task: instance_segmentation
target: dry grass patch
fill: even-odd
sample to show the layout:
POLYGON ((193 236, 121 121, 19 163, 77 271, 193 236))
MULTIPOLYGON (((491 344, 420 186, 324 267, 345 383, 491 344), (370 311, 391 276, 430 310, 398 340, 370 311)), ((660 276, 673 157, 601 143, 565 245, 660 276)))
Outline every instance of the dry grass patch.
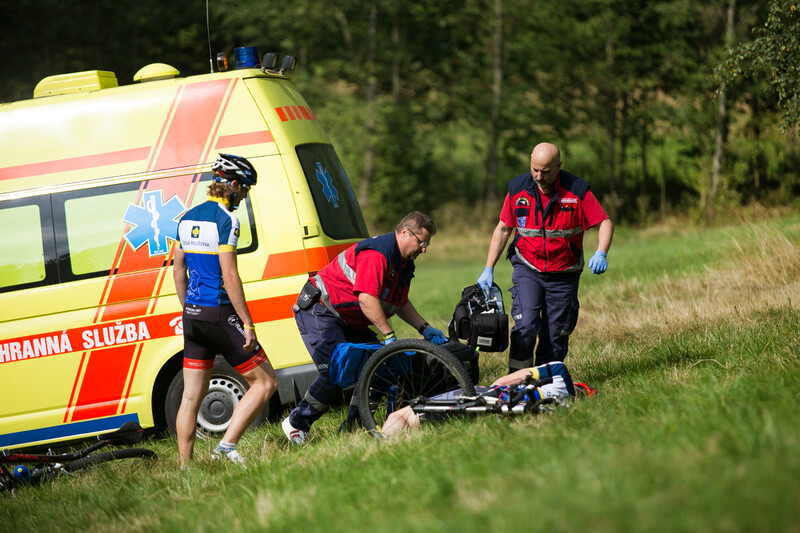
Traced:
POLYGON ((635 278, 618 280, 610 276, 609 283, 589 295, 581 294, 581 315, 574 337, 576 342, 593 338, 620 340, 643 331, 666 335, 675 333, 694 323, 702 323, 721 318, 745 315, 755 310, 797 304, 800 300, 800 248, 783 235, 760 230, 751 241, 742 242, 732 238, 736 254, 722 262, 722 266, 702 273, 686 275, 680 278, 665 276, 656 282, 643 283, 635 278))

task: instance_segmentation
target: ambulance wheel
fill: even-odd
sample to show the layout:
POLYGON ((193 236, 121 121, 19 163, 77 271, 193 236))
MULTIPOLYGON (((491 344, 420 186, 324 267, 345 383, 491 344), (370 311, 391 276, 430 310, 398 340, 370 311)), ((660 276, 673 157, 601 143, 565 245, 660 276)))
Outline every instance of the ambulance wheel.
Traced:
MULTIPOLYGON (((249 387, 247 381, 226 362, 224 358, 217 356, 209 385, 209 389, 202 401, 196 424, 198 437, 220 436, 228 427, 233 411, 249 387)), ((176 435, 176 419, 182 396, 184 383, 182 369, 173 378, 166 395, 165 408, 167 423, 171 433, 176 435)), ((255 427, 269 419, 272 411, 276 410, 276 402, 270 401, 265 408, 254 420, 250 427, 255 427)), ((271 400, 277 400, 276 394, 271 400)))

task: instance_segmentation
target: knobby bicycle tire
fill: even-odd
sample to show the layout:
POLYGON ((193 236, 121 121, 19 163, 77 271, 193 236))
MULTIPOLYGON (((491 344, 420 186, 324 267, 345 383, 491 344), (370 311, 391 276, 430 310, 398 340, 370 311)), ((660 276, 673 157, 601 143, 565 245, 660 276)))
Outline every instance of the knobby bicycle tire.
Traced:
POLYGON ((430 342, 418 339, 405 339, 393 342, 379 349, 369 357, 360 375, 356 393, 360 417, 365 428, 375 436, 381 436, 380 428, 385 422, 390 413, 407 405, 413 400, 420 397, 430 397, 460 388, 465 395, 474 395, 474 384, 466 366, 444 348, 430 342))
POLYGON ((142 448, 131 448, 127 449, 121 449, 102 452, 93 454, 83 458, 73 461, 63 468, 69 472, 74 472, 78 470, 85 469, 98 464, 120 459, 135 458, 156 458, 155 452, 151 450, 142 448))

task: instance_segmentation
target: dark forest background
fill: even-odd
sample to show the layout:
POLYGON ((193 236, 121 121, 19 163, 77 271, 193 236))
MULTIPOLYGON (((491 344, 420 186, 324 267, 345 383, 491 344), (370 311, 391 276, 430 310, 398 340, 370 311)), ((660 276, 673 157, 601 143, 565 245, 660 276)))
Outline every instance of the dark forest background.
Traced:
POLYGON ((800 3, 789 0, 560 0, 556 2, 515 0, 295 0, 291 2, 210 0, 207 13, 205 0, 78 1, 18 0, 0 6, 0 42, 5 55, 0 64, 0 103, 30 98, 37 83, 45 76, 83 70, 111 70, 126 85, 140 68, 155 61, 171 64, 185 76, 209 72, 211 55, 245 45, 298 57, 298 65, 291 77, 328 130, 373 228, 387 227, 411 208, 483 221, 496 218, 507 180, 528 170, 530 149, 539 141, 555 142, 562 150, 563 168, 587 180, 614 220, 643 226, 677 214, 713 225, 720 215, 748 205, 795 207, 800 189, 800 140, 798 133, 800 74, 800 3))

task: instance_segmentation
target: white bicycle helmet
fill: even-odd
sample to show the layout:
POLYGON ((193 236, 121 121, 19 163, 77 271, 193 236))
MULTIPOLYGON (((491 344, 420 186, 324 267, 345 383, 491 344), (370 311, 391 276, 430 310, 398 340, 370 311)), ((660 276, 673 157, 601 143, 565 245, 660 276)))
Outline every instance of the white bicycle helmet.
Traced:
POLYGON ((234 155, 220 153, 219 156, 212 165, 211 170, 218 172, 224 181, 238 180, 248 187, 256 185, 257 179, 257 175, 256 171, 250 162, 246 159, 242 157, 234 155))

